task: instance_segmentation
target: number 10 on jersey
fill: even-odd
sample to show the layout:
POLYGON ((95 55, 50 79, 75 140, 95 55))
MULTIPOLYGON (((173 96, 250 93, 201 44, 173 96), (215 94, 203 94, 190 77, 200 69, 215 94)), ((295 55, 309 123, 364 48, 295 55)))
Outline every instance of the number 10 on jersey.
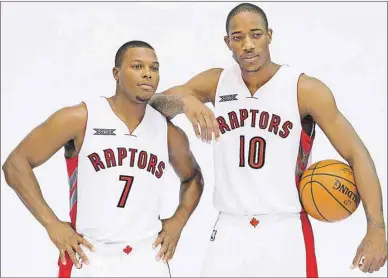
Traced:
POLYGON ((243 134, 240 137, 240 145, 239 166, 242 167, 246 167, 245 162, 246 164, 245 149, 247 147, 249 148, 248 153, 248 164, 251 168, 255 169, 259 169, 262 168, 265 162, 265 156, 266 142, 264 138, 260 137, 254 137, 247 143, 248 141, 243 134))

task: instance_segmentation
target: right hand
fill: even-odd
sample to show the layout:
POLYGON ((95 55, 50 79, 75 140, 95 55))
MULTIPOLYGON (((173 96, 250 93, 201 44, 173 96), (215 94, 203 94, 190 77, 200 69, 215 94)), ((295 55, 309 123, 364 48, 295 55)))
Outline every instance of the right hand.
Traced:
POLYGON ((83 251, 80 246, 80 244, 84 245, 92 251, 94 251, 94 246, 77 233, 74 230, 68 222, 58 221, 47 226, 46 229, 51 240, 55 244, 58 249, 60 253, 60 259, 63 265, 66 265, 66 260, 65 253, 67 252, 74 265, 78 268, 82 267, 76 257, 77 253, 82 260, 82 263, 89 264, 88 258, 83 251))
POLYGON ((198 138, 202 138, 202 141, 210 143, 212 139, 212 135, 214 132, 215 139, 218 140, 220 135, 218 123, 213 113, 206 105, 199 101, 196 97, 192 96, 183 97, 184 108, 184 112, 192 124, 196 135, 198 138), (199 124, 201 131, 199 130, 198 125, 199 124))

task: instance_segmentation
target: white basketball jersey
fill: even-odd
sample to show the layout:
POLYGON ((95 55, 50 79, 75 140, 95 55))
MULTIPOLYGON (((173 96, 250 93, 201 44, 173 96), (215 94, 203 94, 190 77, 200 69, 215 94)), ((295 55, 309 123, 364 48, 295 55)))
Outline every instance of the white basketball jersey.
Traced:
POLYGON ((257 214, 284 213, 297 213, 301 211, 301 206, 295 181, 295 173, 302 128, 297 99, 297 82, 302 73, 286 65, 281 66, 277 73, 252 96, 242 78, 240 67, 236 64, 222 71, 218 84, 215 101, 215 114, 218 121, 221 135, 220 140, 214 144, 215 180, 214 203, 216 209, 234 214, 252 215, 257 214))
POLYGON ((113 111, 105 97, 101 97, 85 102, 88 112, 87 126, 82 147, 77 157, 69 159, 67 161, 71 191, 71 216, 72 222, 76 227, 77 232, 95 241, 108 243, 125 242, 133 242, 157 234, 161 229, 161 221, 159 220, 161 191, 164 186, 164 177, 168 166, 167 123, 166 119, 149 105, 147 105, 145 114, 141 122, 131 134, 124 122, 119 119, 113 111))

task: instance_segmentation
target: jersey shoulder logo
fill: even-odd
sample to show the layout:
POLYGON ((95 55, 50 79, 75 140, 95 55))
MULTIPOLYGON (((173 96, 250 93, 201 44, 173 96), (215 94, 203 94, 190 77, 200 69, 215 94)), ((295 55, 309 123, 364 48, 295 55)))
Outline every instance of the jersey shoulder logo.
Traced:
POLYGON ((93 128, 95 131, 96 132, 92 135, 117 135, 114 133, 116 129, 107 129, 101 128, 103 129, 99 128, 93 128))
POLYGON ((231 95, 227 95, 219 96, 220 98, 219 102, 224 102, 238 100, 236 97, 237 97, 237 94, 229 94, 231 95))

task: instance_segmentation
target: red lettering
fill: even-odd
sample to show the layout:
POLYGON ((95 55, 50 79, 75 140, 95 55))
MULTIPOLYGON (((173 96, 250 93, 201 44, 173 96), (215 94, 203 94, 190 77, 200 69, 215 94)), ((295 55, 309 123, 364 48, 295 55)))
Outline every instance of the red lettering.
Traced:
POLYGON ((147 169, 148 172, 152 172, 153 175, 155 172, 155 167, 157 163, 157 159, 158 160, 156 155, 152 154, 150 154, 150 158, 149 163, 147 169))
POLYGON ((134 165, 135 153, 139 150, 135 149, 129 149, 129 150, 131 153, 130 163, 130 167, 133 167, 134 165))
POLYGON ((262 112, 260 116, 259 123, 259 127, 262 129, 266 129, 268 125, 269 116, 268 112, 262 112))
POLYGON ((256 127, 256 114, 260 111, 256 110, 252 110, 251 108, 250 112, 252 113, 252 120, 251 125, 253 128, 256 127))
POLYGON ((271 132, 273 131, 274 134, 277 135, 278 129, 278 127, 281 121, 281 118, 277 115, 273 114, 272 116, 271 123, 270 123, 268 131, 271 132))
POLYGON ((116 166, 116 162, 114 153, 112 149, 106 149, 105 151, 104 149, 104 154, 106 162, 107 167, 109 168, 113 166, 114 167, 116 166))
POLYGON ((98 154, 97 153, 93 153, 89 155, 88 156, 88 157, 90 160, 96 172, 97 172, 101 169, 105 169, 105 167, 98 154))
POLYGON ((225 133, 225 130, 230 131, 230 129, 228 125, 227 125, 225 120, 222 116, 219 116, 218 118, 217 116, 217 120, 219 125, 219 129, 222 135, 223 134, 225 133))
POLYGON ((118 165, 121 166, 122 166, 122 162, 125 157, 127 157, 127 150, 124 148, 118 148, 118 165))
POLYGON ((248 118, 248 113, 247 109, 240 109, 240 117, 241 127, 245 126, 244 125, 244 121, 248 118))
POLYGON ((144 169, 146 167, 147 163, 147 153, 145 151, 141 151, 139 155, 138 162, 138 166, 140 169, 144 169))
POLYGON ((230 125, 232 129, 238 128, 240 127, 240 123, 239 125, 237 114, 233 111, 228 113, 229 117, 230 125))
POLYGON ((163 170, 165 169, 165 164, 162 160, 158 165, 158 169, 155 173, 155 178, 156 176, 159 180, 161 178, 163 174, 163 170))
POLYGON ((283 125, 282 128, 283 130, 279 132, 279 136, 283 138, 287 138, 290 133, 290 129, 292 129, 293 125, 290 121, 286 121, 283 125))

